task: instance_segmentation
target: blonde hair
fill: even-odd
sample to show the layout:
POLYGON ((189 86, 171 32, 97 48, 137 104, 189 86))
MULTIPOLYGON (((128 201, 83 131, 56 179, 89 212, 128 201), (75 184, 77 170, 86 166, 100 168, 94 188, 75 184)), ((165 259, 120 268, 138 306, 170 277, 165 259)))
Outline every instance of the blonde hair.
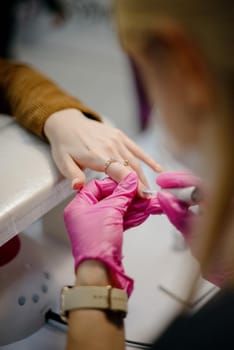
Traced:
MULTIPOLYGON (((200 249, 200 262, 202 270, 206 272, 208 271, 215 255, 220 252, 220 247, 223 246, 223 255, 230 269, 234 270, 234 236, 230 229, 232 222, 234 186, 234 178, 233 155, 234 146, 233 123, 234 97, 234 40, 233 36, 234 30, 234 5, 232 0, 196 0, 192 1, 186 0, 115 0, 115 7, 120 38, 124 48, 131 53, 145 55, 150 55, 148 48, 156 44, 155 34, 160 28, 161 21, 168 19, 175 21, 181 26, 192 39, 200 50, 208 67, 216 85, 217 102, 215 118, 217 147, 216 146, 217 158, 219 162, 213 192, 209 201, 202 225, 199 229, 202 242, 200 249), (230 231, 225 243, 223 238, 226 229, 230 231)), ((233 281, 233 275, 228 278, 233 281)))

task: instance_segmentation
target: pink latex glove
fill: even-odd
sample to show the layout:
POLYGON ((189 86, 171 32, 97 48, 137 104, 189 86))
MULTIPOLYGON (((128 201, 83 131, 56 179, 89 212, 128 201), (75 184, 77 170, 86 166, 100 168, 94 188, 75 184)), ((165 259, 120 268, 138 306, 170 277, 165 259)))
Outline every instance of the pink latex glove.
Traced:
POLYGON ((163 214, 163 211, 160 205, 157 197, 153 197, 148 199, 144 199, 137 197, 135 197, 132 202, 124 216, 124 230, 125 230, 138 226, 144 222, 151 215, 156 215, 163 214))
POLYGON ((145 221, 150 214, 161 214, 162 212, 156 197, 151 199, 143 199, 135 196, 137 188, 138 179, 135 173, 131 173, 119 184, 109 178, 102 180, 94 180, 83 188, 65 209, 64 216, 65 224, 70 237, 75 264, 75 270, 81 262, 88 259, 95 259, 101 261, 106 264, 120 287, 127 291, 129 296, 133 288, 133 280, 125 275, 121 260, 122 260, 122 241, 123 231, 127 229, 138 225, 145 221))
MULTIPOLYGON (((198 218, 196 215, 189 210, 189 204, 179 201, 175 196, 170 193, 166 191, 159 191, 157 195, 158 200, 162 210, 166 214, 173 225, 181 232, 188 243, 190 243, 191 238, 190 235, 190 228, 198 218)), ((157 178, 156 182, 162 189, 175 188, 182 188, 194 186, 201 187, 201 180, 193 175, 191 172, 185 171, 174 171, 170 172, 165 172, 160 174, 157 178)))
MULTIPOLYGON (((158 215, 163 213, 163 212, 159 204, 158 198, 156 196, 151 198, 142 198, 138 196, 135 196, 132 201, 124 215, 124 220, 123 225, 124 231, 134 227, 138 226, 144 222, 150 215, 158 215)), ((112 179, 107 177, 100 181, 96 180, 93 180, 99 188, 102 193, 103 198, 108 196, 112 194, 118 184, 112 179)))
MULTIPOLYGON (((196 258, 196 253, 193 248, 193 241, 197 238, 191 235, 191 228, 199 221, 199 216, 196 215, 189 210, 189 206, 185 203, 178 200, 175 196, 168 192, 162 190, 158 192, 157 197, 162 210, 167 216, 170 221, 182 234, 191 249, 192 253, 196 258)), ((162 189, 173 188, 181 188, 185 187, 196 186, 201 187, 201 180, 189 172, 166 172, 161 174, 157 178, 157 183, 162 189)), ((228 279, 231 274, 232 276, 234 272, 226 271, 218 256, 217 259, 210 275, 206 277, 208 280, 217 285, 220 286, 228 279)))
POLYGON ((132 172, 125 177, 115 188, 112 194, 107 197, 103 196, 102 187, 102 181, 92 181, 81 190, 66 208, 64 212, 64 220, 71 242, 73 254, 75 261, 76 270, 81 262, 92 259, 98 260, 104 263, 108 268, 115 282, 130 295, 133 288, 133 280, 125 274, 122 264, 123 217, 136 194, 138 182, 137 175, 132 172))

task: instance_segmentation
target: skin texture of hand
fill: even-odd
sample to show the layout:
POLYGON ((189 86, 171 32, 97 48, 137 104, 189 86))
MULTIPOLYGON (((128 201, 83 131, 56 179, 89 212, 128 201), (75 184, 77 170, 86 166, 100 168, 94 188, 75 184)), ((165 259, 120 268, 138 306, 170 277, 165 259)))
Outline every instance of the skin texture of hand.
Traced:
POLYGON ((128 160, 130 166, 138 175, 140 181, 138 191, 140 195, 143 188, 147 187, 147 181, 141 168, 139 161, 140 159, 155 171, 161 171, 160 166, 138 146, 123 133, 119 130, 110 126, 87 118, 80 111, 73 109, 68 109, 54 113, 48 118, 44 127, 44 132, 50 143, 53 158, 58 168, 63 175, 72 181, 74 189, 78 190, 85 184, 85 175, 83 169, 88 168, 97 171, 104 172, 104 168, 105 162, 111 158, 116 159, 121 166, 115 167, 111 170, 112 164, 108 169, 107 174, 116 181, 119 182, 126 176, 126 172, 124 164, 124 160, 128 160))
MULTIPOLYGON (((194 256, 197 257, 197 252, 195 248, 197 238, 196 233, 193 229, 199 222, 199 217, 192 212, 187 204, 178 200, 175 196, 170 193, 165 191, 168 188, 180 188, 194 186, 201 187, 201 180, 189 172, 169 172, 160 174, 157 179, 157 183, 163 190, 158 192, 157 196, 161 209, 167 216, 170 221, 182 234, 189 246, 194 256)), ((227 270, 220 256, 217 256, 208 276, 205 276, 208 280, 218 286, 222 286, 234 273, 234 271, 227 270)))
POLYGON ((136 174, 132 172, 122 181, 118 184, 112 194, 107 197, 103 197, 101 186, 101 181, 92 181, 82 189, 66 208, 64 212, 64 220, 71 242, 73 254, 75 261, 75 270, 84 260, 98 260, 106 265, 112 277, 112 280, 116 281, 116 285, 127 291, 129 296, 133 288, 133 280, 125 274, 122 264, 123 217, 136 194, 138 180, 136 174))

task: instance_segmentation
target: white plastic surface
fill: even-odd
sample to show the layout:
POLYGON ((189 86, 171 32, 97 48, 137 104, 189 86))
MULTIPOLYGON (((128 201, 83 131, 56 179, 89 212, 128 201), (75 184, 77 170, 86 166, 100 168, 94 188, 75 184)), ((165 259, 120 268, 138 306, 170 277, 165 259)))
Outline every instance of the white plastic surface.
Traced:
MULTIPOLYGON (((0 246, 27 227, 57 205, 66 198, 73 192, 69 181, 63 178, 55 166, 51 157, 48 144, 20 127, 14 120, 14 119, 4 115, 0 115, 0 187, 1 191, 0 202, 0 246)), ((97 174, 90 172, 87 175, 88 181, 97 174)))
POLYGON ((0 346, 21 340, 29 336, 39 330, 45 324, 45 313, 50 309, 55 307, 59 286, 54 282, 52 270, 51 269, 50 248, 42 245, 30 237, 24 235, 20 235, 21 244, 19 253, 12 261, 5 265, 0 267, 0 279, 1 283, 0 292, 0 346))

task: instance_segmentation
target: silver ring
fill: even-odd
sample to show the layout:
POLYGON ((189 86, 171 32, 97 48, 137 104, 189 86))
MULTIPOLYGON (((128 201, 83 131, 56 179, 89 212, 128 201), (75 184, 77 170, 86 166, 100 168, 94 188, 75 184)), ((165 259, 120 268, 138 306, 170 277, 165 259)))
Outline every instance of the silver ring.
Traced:
POLYGON ((111 158, 107 160, 104 165, 104 172, 106 173, 109 167, 112 163, 118 162, 116 159, 112 158, 111 158))

